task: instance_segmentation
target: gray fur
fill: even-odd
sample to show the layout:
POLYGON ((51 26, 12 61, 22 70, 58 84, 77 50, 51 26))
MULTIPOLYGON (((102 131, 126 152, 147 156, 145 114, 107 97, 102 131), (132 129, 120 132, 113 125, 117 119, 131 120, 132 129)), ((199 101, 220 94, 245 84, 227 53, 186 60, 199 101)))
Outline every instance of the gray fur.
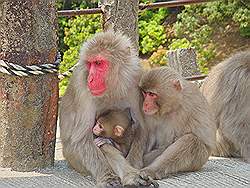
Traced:
MULTIPOLYGON (((97 34, 91 39, 84 43, 81 51, 79 65, 75 68, 66 92, 62 99, 60 106, 60 128, 63 147, 63 155, 74 169, 84 174, 89 173, 93 175, 100 187, 107 187, 121 178, 124 178, 123 174, 127 174, 130 179, 122 180, 123 184, 137 184, 140 179, 137 169, 133 168, 127 161, 127 166, 120 166, 120 161, 107 161, 104 155, 99 148, 94 145, 92 131, 95 121, 96 116, 110 109, 117 108, 122 110, 129 107, 133 114, 137 130, 136 136, 141 139, 135 139, 128 154, 127 158, 129 162, 136 167, 141 167, 143 159, 143 146, 141 142, 145 136, 137 136, 140 134, 144 135, 138 130, 142 129, 140 125, 143 124, 143 119, 139 104, 141 96, 137 84, 141 75, 141 67, 137 56, 128 38, 121 34, 110 31, 97 34), (87 57, 98 54, 104 56, 112 64, 108 73, 108 77, 106 81, 107 89, 103 96, 99 97, 93 97, 87 88, 87 78, 88 74, 85 63, 87 57), (115 165, 110 166, 109 164, 115 165), (113 170, 117 173, 116 175, 113 170)), ((123 156, 113 148, 113 158, 123 158, 123 156)))
POLYGON ((148 165, 141 172, 147 174, 155 178, 160 179, 167 177, 168 174, 186 171, 190 171, 199 170, 207 161, 212 149, 215 147, 215 138, 216 128, 213 116, 212 116, 206 100, 199 90, 197 86, 183 79, 179 74, 169 67, 164 67, 151 70, 142 76, 139 86, 145 91, 157 93, 160 98, 157 102, 159 106, 159 111, 153 115, 146 115, 145 118, 149 133, 149 137, 147 145, 147 153, 144 160, 149 164, 150 154, 158 156, 148 165), (178 80, 181 86, 181 90, 177 91, 173 84, 173 80, 178 80), (164 151, 159 155, 162 150, 164 151))
POLYGON ((240 52, 227 59, 213 68, 209 74, 202 87, 202 92, 207 99, 213 110, 215 115, 217 128, 218 128, 217 135, 217 145, 215 155, 231 157, 243 157, 246 161, 250 162, 250 50, 244 52, 240 52))

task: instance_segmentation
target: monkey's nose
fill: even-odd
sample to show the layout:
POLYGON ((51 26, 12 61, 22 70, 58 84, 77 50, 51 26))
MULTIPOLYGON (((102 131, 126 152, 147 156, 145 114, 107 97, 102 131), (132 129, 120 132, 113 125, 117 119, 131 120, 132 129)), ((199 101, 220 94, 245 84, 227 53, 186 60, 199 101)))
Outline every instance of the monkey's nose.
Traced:
POLYGON ((91 83, 94 81, 93 76, 89 76, 88 78, 88 82, 91 83))

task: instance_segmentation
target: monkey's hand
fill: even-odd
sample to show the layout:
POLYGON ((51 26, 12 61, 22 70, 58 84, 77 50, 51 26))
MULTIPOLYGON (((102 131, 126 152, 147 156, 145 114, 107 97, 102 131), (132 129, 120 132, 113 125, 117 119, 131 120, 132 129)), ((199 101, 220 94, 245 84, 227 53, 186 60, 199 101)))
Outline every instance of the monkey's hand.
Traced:
POLYGON ((97 188, 112 188, 114 187, 121 188, 123 187, 121 183, 120 178, 114 174, 110 174, 109 176, 107 175, 100 179, 96 186, 94 187, 97 188))
POLYGON ((148 177, 146 176, 153 178, 151 179, 158 180, 162 178, 157 174, 158 173, 154 170, 149 168, 150 167, 146 167, 140 170, 140 175, 143 177, 148 177))
POLYGON ((105 144, 107 144, 114 145, 112 141, 110 141, 112 140, 108 138, 98 137, 94 139, 94 142, 96 146, 100 147, 105 144))
POLYGON ((139 171, 135 170, 137 171, 127 173, 122 180, 122 184, 126 187, 144 187, 151 187, 158 188, 159 186, 159 184, 155 181, 154 181, 152 177, 151 177, 146 174, 140 173, 140 171, 139 171))

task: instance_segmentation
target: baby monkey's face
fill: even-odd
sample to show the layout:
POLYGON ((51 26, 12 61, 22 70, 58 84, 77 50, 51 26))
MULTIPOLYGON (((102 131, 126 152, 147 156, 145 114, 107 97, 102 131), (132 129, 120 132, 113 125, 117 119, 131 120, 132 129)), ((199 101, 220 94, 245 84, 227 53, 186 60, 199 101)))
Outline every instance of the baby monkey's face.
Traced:
POLYGON ((101 136, 107 138, 113 138, 111 139, 121 138, 123 135, 126 129, 130 126, 131 122, 131 118, 130 116, 129 109, 122 110, 116 109, 118 110, 112 110, 105 113, 98 117, 97 121, 94 127, 93 128, 93 133, 97 136, 101 136))
POLYGON ((122 137, 125 130, 124 129, 120 124, 119 126, 119 122, 117 122, 109 121, 104 118, 100 117, 97 121, 94 127, 93 128, 93 133, 97 136, 105 137, 106 138, 110 138, 114 139, 122 137))

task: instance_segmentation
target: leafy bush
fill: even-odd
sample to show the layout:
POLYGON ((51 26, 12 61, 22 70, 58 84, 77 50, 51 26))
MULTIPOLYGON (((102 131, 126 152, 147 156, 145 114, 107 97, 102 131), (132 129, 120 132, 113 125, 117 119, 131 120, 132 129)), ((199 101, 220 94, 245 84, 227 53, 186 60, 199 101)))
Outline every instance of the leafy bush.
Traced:
POLYGON ((189 48, 191 47, 191 43, 185 38, 181 38, 183 39, 173 39, 171 44, 168 46, 170 50, 175 50, 181 48, 189 48))
POLYGON ((166 37, 165 30, 163 25, 160 25, 164 22, 164 18, 168 15, 168 10, 166 9, 160 8, 162 9, 151 11, 153 10, 150 10, 144 11, 139 14, 139 40, 140 52, 143 54, 151 53, 156 50, 160 45, 164 45, 166 41, 166 37))
POLYGON ((184 11, 177 16, 179 20, 174 26, 176 33, 176 39, 172 39, 172 44, 169 45, 170 49, 182 48, 184 46, 190 46, 195 47, 198 53, 198 62, 203 73, 206 73, 208 70, 207 66, 207 62, 214 58, 216 53, 216 46, 212 43, 211 38, 214 33, 214 31, 219 25, 226 26, 226 24, 235 21, 239 26, 239 30, 241 35, 246 37, 250 37, 250 9, 244 4, 239 0, 226 0, 222 1, 218 1, 206 3, 198 5, 192 5, 186 6, 184 11))

